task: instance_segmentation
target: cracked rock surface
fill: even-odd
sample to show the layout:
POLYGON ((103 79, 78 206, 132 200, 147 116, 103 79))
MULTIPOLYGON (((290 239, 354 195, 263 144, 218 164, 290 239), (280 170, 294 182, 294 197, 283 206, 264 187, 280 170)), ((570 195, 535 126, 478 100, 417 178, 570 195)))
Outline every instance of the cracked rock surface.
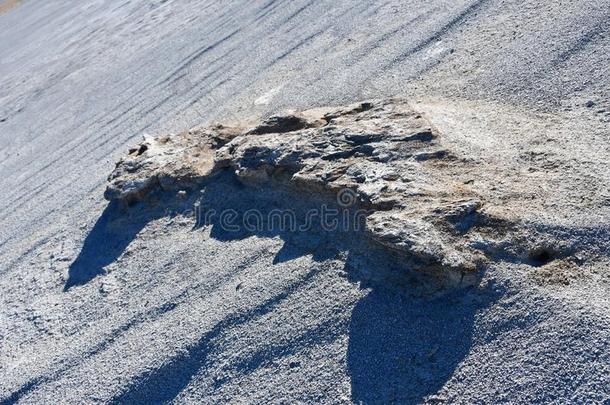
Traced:
POLYGON ((129 203, 143 198, 152 190, 159 188, 168 190, 197 184, 207 177, 214 168, 214 150, 223 145, 238 134, 235 129, 216 126, 208 130, 190 131, 174 136, 166 136, 155 138, 145 136, 143 142, 129 150, 129 154, 118 162, 115 169, 108 179, 110 183, 106 190, 104 195, 108 200, 119 199, 129 203))
POLYGON ((105 198, 130 203, 143 199, 156 190, 183 190, 198 188, 221 172, 230 171, 246 186, 256 188, 267 186, 293 189, 312 200, 328 194, 336 195, 337 206, 366 210, 365 233, 371 241, 402 257, 406 267, 425 273, 447 286, 470 285, 476 282, 478 270, 498 252, 511 255, 516 260, 528 260, 540 246, 558 246, 559 242, 550 236, 522 227, 526 236, 515 242, 512 222, 486 211, 485 193, 462 179, 462 174, 480 170, 477 163, 452 151, 445 141, 444 136, 429 120, 403 100, 374 100, 343 107, 322 108, 279 116, 273 116, 251 129, 230 128, 220 125, 152 139, 147 138, 118 163, 110 178, 105 198), (528 248, 527 243, 537 239, 543 241, 528 248), (508 249, 500 241, 508 236, 508 249))

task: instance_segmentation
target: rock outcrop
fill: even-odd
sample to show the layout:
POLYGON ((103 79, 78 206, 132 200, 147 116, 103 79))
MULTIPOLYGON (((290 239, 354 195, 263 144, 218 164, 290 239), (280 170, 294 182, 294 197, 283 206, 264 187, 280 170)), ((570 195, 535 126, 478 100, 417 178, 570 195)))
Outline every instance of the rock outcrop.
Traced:
POLYGON ((200 186, 219 172, 229 170, 246 185, 259 186, 266 184, 295 188, 313 198, 320 193, 337 193, 337 205, 366 209, 365 231, 370 240, 402 256, 409 267, 432 275, 448 285, 472 284, 477 279, 477 271, 487 259, 480 242, 481 235, 489 230, 490 217, 484 210, 485 202, 470 185, 462 181, 454 174, 473 170, 474 163, 453 153, 440 134, 426 118, 402 101, 386 100, 366 102, 340 108, 325 108, 271 117, 252 129, 227 128, 221 125, 154 139, 146 139, 119 162, 110 176, 105 198, 130 203, 144 198, 155 189, 182 190, 200 186))

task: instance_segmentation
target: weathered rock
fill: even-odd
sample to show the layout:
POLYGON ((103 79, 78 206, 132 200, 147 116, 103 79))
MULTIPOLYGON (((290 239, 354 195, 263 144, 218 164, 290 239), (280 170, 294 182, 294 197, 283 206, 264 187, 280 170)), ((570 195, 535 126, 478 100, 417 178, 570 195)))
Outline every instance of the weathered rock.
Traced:
POLYGON ((433 275, 443 281, 454 285, 475 280, 477 269, 485 259, 484 254, 472 246, 471 235, 475 233, 483 203, 473 190, 452 175, 456 170, 466 171, 469 163, 456 157, 444 143, 442 136, 421 114, 411 109, 407 103, 393 100, 360 103, 343 108, 310 110, 285 116, 274 116, 253 129, 242 131, 219 126, 156 139, 148 138, 119 163, 110 177, 106 198, 132 201, 143 198, 154 189, 186 189, 222 170, 230 170, 246 185, 274 184, 280 187, 295 187, 315 198, 316 192, 338 193, 338 206, 368 209, 365 232, 371 240, 403 256, 410 267, 433 275))
POLYGON ((104 195, 107 200, 120 200, 129 203, 143 199, 152 191, 159 188, 165 190, 190 188, 198 184, 204 179, 212 174, 214 167, 215 150, 225 144, 240 133, 241 129, 230 128, 219 125, 209 128, 192 130, 179 134, 154 138, 145 136, 143 142, 129 150, 129 154, 118 162, 114 170, 108 178, 109 183, 104 195))

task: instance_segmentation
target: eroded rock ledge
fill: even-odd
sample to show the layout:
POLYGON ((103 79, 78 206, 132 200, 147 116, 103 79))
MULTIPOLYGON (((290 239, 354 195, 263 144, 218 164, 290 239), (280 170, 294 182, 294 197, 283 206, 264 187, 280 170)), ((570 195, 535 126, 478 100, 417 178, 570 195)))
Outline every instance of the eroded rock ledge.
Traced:
MULTIPOLYGON (((245 184, 253 186, 271 183, 281 187, 288 186, 307 191, 310 196, 325 192, 337 193, 349 189, 356 206, 368 209, 365 232, 371 240, 404 257, 409 268, 427 273, 450 285, 471 284, 477 279, 477 272, 486 262, 489 256, 499 245, 488 238, 489 234, 500 235, 513 225, 504 219, 495 218, 486 211, 484 199, 457 174, 473 170, 475 164, 453 153, 440 134, 424 116, 410 108, 406 102, 395 100, 365 102, 339 108, 325 108, 272 117, 253 128, 233 128, 220 125, 157 138, 147 138, 118 163, 110 178, 105 198, 130 203, 144 199, 154 190, 183 190, 199 187, 221 171, 231 171, 245 184)), ((513 247, 515 256, 528 257, 530 247, 513 247)), ((536 244, 536 249, 545 249, 545 241, 536 244)))

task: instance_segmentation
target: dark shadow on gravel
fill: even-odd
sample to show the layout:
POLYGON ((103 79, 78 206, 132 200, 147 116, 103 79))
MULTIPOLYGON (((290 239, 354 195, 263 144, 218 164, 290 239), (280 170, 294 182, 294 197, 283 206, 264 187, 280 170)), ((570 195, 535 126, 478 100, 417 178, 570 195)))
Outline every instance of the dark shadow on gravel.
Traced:
POLYGON ((454 373, 471 348, 471 340, 476 312, 493 301, 491 294, 483 294, 475 289, 459 291, 432 300, 412 297, 383 287, 376 287, 358 303, 353 311, 349 328, 348 365, 351 378, 352 400, 356 403, 384 403, 417 404, 437 393, 454 373))
POLYGON ((64 287, 64 292, 75 286, 83 285, 104 272, 104 267, 114 262, 145 225, 148 221, 147 219, 128 223, 120 220, 122 214, 116 203, 112 203, 107 206, 86 238, 78 256, 69 268, 68 277, 64 287), (123 226, 112 225, 114 221, 123 222, 123 226))
POLYGON ((307 255, 320 262, 341 256, 345 259, 348 278, 372 290, 355 308, 349 323, 340 318, 306 333, 302 339, 296 339, 293 347, 272 347, 225 366, 230 369, 227 376, 210 381, 205 371, 216 367, 210 355, 219 349, 224 335, 237 327, 267 314, 314 278, 319 270, 314 269, 274 296, 252 308, 230 314, 202 334, 198 341, 154 370, 147 371, 135 378, 127 389, 113 399, 113 403, 165 403, 177 398, 192 381, 201 379, 216 390, 234 383, 233 379, 252 373, 261 365, 275 364, 278 359, 343 336, 348 336, 349 344, 347 364, 352 383, 353 399, 357 402, 417 402, 443 385, 469 350, 475 312, 482 305, 474 300, 475 290, 468 290, 432 299, 427 281, 417 274, 409 274, 403 260, 380 247, 372 246, 361 229, 339 221, 338 229, 325 229, 313 219, 311 227, 304 230, 295 230, 267 220, 272 212, 295 212, 298 224, 302 224, 305 212, 336 204, 332 197, 312 196, 302 192, 278 191, 279 187, 259 188, 245 187, 232 176, 222 175, 203 189, 201 193, 193 192, 187 201, 174 206, 165 202, 162 206, 171 207, 169 215, 181 214, 178 210, 198 204, 197 212, 180 212, 196 219, 195 229, 206 228, 214 239, 229 241, 253 237, 278 237, 285 243, 276 254, 274 264, 307 255), (259 228, 244 226, 244 220, 254 208, 264 219, 259 228), (221 220, 220 213, 234 210, 231 221, 221 220))
POLYGON ((186 209, 186 202, 177 200, 173 194, 163 194, 159 193, 152 196, 150 200, 145 203, 138 203, 128 208, 120 206, 118 202, 111 202, 106 207, 92 229, 84 240, 80 253, 69 268, 68 277, 64 286, 64 292, 73 287, 83 285, 105 272, 104 268, 117 260, 142 229, 151 221, 167 216, 168 212, 178 212, 186 209))
POLYGON ((173 358, 158 368, 139 376, 129 389, 111 400, 112 404, 157 404, 170 402, 178 396, 188 385, 201 369, 205 369, 206 362, 208 355, 214 348, 215 340, 225 332, 249 321, 265 315, 270 312, 284 301, 294 292, 311 280, 317 272, 316 268, 311 271, 275 296, 268 299, 257 306, 248 310, 231 314, 220 321, 200 337, 198 341, 183 353, 173 358))
MULTIPOLYGON (((244 186, 231 175, 220 175, 199 192, 193 191, 184 199, 177 198, 174 193, 161 193, 124 211, 112 203, 107 207, 87 238, 79 255, 70 268, 66 289, 85 283, 103 272, 103 268, 121 256, 129 244, 149 221, 165 217, 191 216, 195 221, 194 231, 200 229, 209 230, 211 237, 225 242, 252 237, 278 237, 285 243, 276 254, 274 264, 307 255, 320 262, 339 257, 345 260, 348 277, 371 292, 355 306, 350 323, 339 320, 307 335, 307 345, 323 344, 329 339, 347 335, 349 340, 347 365, 352 385, 352 398, 355 402, 370 403, 388 402, 415 403, 438 391, 452 374, 469 350, 475 312, 492 300, 474 288, 437 296, 438 290, 431 290, 430 280, 408 269, 403 258, 395 256, 380 246, 372 245, 351 215, 349 224, 343 223, 341 216, 336 229, 325 229, 315 218, 307 229, 295 229, 268 219, 272 212, 296 212, 297 225, 301 225, 306 212, 336 205, 333 196, 310 195, 300 191, 279 191, 279 187, 255 188, 244 186), (244 220, 254 208, 264 220, 257 229, 244 225, 244 220), (221 219, 220 214, 229 210, 235 211, 229 222, 221 219)), ((205 369, 213 368, 208 355, 217 350, 219 340, 231 329, 267 314, 296 291, 312 280, 318 269, 312 271, 275 296, 250 309, 230 314, 202 335, 196 343, 157 368, 136 376, 127 389, 113 399, 114 403, 161 403, 170 401, 180 395, 194 378, 205 378, 205 369)), ((248 374, 271 358, 278 358, 302 349, 304 344, 297 339, 294 347, 271 348, 231 365, 233 376, 248 374)), ((231 377, 212 382, 215 389, 233 382, 231 377)))
MULTIPOLYGON (((317 217, 304 229, 297 229, 268 219, 273 212, 295 212, 298 226, 302 225, 305 213, 325 207, 336 208, 334 196, 307 193, 303 190, 285 190, 279 186, 259 187, 244 186, 230 174, 222 174, 198 191, 191 191, 183 200, 169 192, 154 195, 124 211, 112 203, 107 207, 86 239, 81 252, 70 268, 66 289, 86 283, 104 271, 104 267, 115 261, 148 222, 164 217, 169 221, 173 218, 191 217, 194 231, 209 232, 212 238, 226 242, 250 238, 280 238, 284 245, 275 253, 274 264, 309 255, 317 263, 338 257, 344 260, 348 277, 370 291, 354 308, 349 323, 340 318, 306 333, 303 338, 280 347, 268 347, 222 367, 230 369, 227 376, 210 382, 205 372, 216 367, 209 355, 219 349, 223 336, 231 330, 268 313, 306 283, 312 282, 316 269, 273 297, 252 308, 230 314, 202 334, 198 341, 158 367, 135 376, 127 388, 113 399, 117 403, 162 403, 177 398, 195 378, 217 389, 234 384, 234 378, 255 372, 258 367, 305 349, 344 336, 348 337, 347 369, 351 383, 352 400, 357 403, 417 403, 431 401, 453 375, 471 348, 476 313, 492 304, 502 292, 472 287, 440 294, 437 286, 428 278, 410 270, 408 261, 369 241, 361 227, 353 228, 357 223, 344 224, 340 216, 337 228, 325 229, 317 217), (254 210, 264 218, 258 227, 245 226, 246 219, 254 210), (230 210, 233 214, 223 221, 221 214, 230 210)), ((553 229, 543 232, 564 233, 585 241, 594 230, 553 229)), ((497 260, 508 260, 500 252, 497 260)))

